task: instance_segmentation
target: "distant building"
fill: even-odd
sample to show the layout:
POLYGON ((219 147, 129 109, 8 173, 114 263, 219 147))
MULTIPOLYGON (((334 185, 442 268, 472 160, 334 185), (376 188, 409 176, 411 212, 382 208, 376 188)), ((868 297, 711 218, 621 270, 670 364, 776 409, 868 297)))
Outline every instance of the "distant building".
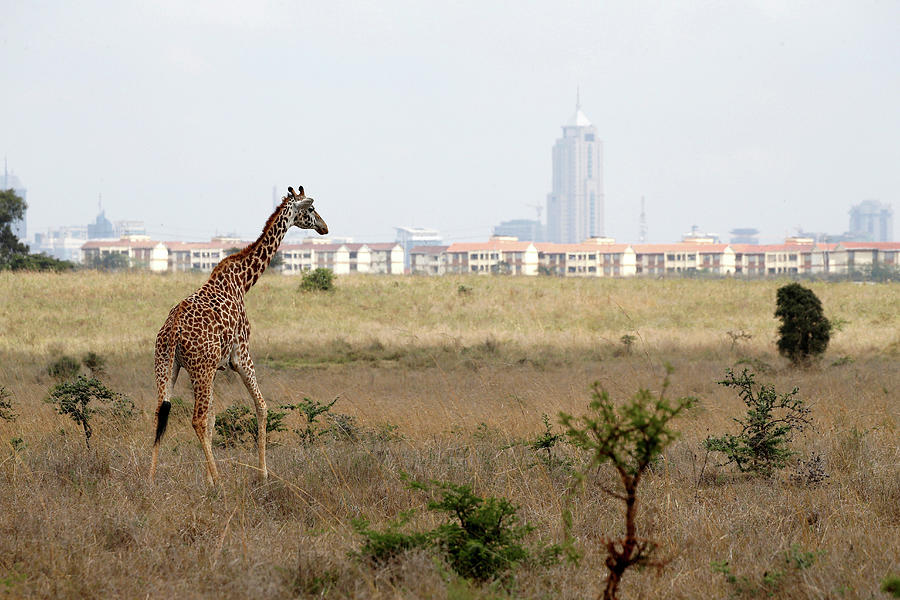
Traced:
MULTIPOLYGON (((14 175, 9 173, 5 163, 2 177, 0 177, 0 189, 5 190, 12 189, 23 201, 27 199, 27 191, 19 179, 14 175)), ((27 243, 27 225, 26 216, 23 214, 23 218, 12 222, 11 227, 13 234, 23 243, 27 243)))
POLYGON ((128 220, 115 221, 113 225, 117 237, 137 235, 146 235, 146 227, 144 221, 128 220))
POLYGON ((415 274, 438 275, 443 275, 446 271, 446 251, 449 246, 441 245, 424 245, 412 247, 409 253, 410 269, 410 273, 415 274))
POLYGON ((94 223, 87 225, 88 239, 111 239, 118 238, 115 231, 113 224, 106 218, 104 210, 101 210, 95 219, 94 223))
POLYGON ((891 206, 875 200, 866 200, 852 207, 850 211, 849 235, 860 241, 889 242, 893 240, 893 211, 891 206))
POLYGON ((705 243, 716 244, 720 243, 718 234, 701 232, 697 226, 693 224, 691 231, 682 235, 682 242, 689 243, 705 243))
POLYGON ((581 110, 578 100, 575 113, 563 128, 563 135, 555 143, 552 153, 552 191, 547 197, 547 227, 545 236, 548 241, 558 243, 575 243, 593 237, 604 235, 604 207, 602 161, 602 144, 597 135, 597 130, 581 110))
POLYGON ((404 266, 407 271, 410 267, 410 251, 414 246, 433 245, 442 245, 443 241, 438 231, 433 229, 420 228, 416 227, 395 227, 397 232, 396 241, 402 247, 405 259, 404 266))
POLYGON ((523 241, 527 241, 540 242, 544 241, 543 228, 541 221, 525 219, 516 219, 502 222, 494 228, 493 235, 498 236, 511 236, 523 241))
POLYGON ((44 233, 35 233, 32 251, 45 254, 59 259, 80 263, 82 259, 81 247, 88 239, 87 226, 65 226, 54 229, 50 229, 44 233))
POLYGON ((736 228, 729 231, 731 238, 731 244, 759 244, 759 230, 754 228, 736 228))

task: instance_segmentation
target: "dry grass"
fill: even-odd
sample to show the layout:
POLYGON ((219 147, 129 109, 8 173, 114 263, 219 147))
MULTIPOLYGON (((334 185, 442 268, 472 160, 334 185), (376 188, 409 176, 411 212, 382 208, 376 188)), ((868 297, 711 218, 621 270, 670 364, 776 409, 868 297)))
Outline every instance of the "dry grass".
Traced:
MULTIPOLYGON (((290 431, 276 434, 269 455, 273 480, 261 487, 253 480, 254 448, 216 449, 225 486, 219 491, 205 485, 202 457, 187 415, 174 411, 155 486, 146 483, 153 412, 152 343, 169 307, 203 282, 197 276, 0 275, 0 384, 10 390, 17 421, 0 426, 0 597, 301 597, 308 596, 388 598, 591 597, 603 587, 601 537, 621 529, 620 504, 598 490, 612 475, 601 470, 572 501, 576 545, 586 554, 582 563, 520 570, 510 590, 458 581, 429 556, 414 552, 389 567, 371 568, 346 557, 360 542, 348 522, 364 513, 376 526, 425 501, 421 493, 407 490, 400 475, 473 484, 480 494, 510 497, 543 540, 561 540, 561 510, 571 475, 565 468, 548 469, 521 443, 541 431, 540 414, 583 413, 591 381, 599 380, 620 399, 661 382, 664 361, 674 365, 672 394, 700 396, 702 404, 675 425, 684 434, 641 486, 641 526, 675 557, 663 572, 626 573, 622 589, 627 598, 727 598, 732 591, 709 561, 729 560, 737 574, 755 577, 781 566, 781 555, 793 545, 823 553, 812 567, 785 581, 779 598, 876 598, 879 579, 898 568, 900 548, 900 452, 898 448, 900 299, 896 285, 814 284, 828 315, 845 321, 818 369, 793 371, 774 352, 776 281, 597 281, 503 278, 339 278, 334 294, 299 294, 295 278, 265 277, 247 297, 259 378, 271 406, 308 397, 325 400, 341 395, 333 410, 353 416, 362 436, 356 442, 330 441, 304 448, 290 431), (796 386, 812 405, 816 429, 796 439, 802 454, 822 453, 830 478, 817 487, 793 484, 785 473, 768 481, 706 465, 699 441, 728 430, 742 406, 736 396, 715 384, 726 368, 745 358, 773 369, 759 376, 784 391, 796 386), (62 353, 80 356, 91 349, 108 358, 106 384, 131 396, 141 412, 132 422, 98 421, 89 452, 77 428, 42 401, 51 385, 46 363, 62 353), (733 347, 725 331, 742 329, 754 337, 733 347), (619 340, 626 333, 638 337, 629 356, 619 340), (13 452, 11 438, 23 438, 25 448, 13 452), (460 283, 473 290, 459 295, 460 283)), ((247 398, 237 377, 217 379, 216 411, 247 398)), ((433 516, 420 509, 416 525, 433 526, 433 516)), ((190 402, 189 386, 182 380, 175 391, 190 402)), ((579 454, 567 447, 562 453, 577 463, 579 454)))

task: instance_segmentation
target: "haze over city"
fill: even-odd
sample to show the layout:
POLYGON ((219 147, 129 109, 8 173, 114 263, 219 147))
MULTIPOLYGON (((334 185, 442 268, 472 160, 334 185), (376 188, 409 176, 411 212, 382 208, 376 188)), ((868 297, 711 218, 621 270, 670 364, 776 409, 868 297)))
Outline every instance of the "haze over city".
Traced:
POLYGON ((485 239, 503 219, 534 218, 551 190, 551 148, 575 110, 576 92, 603 145, 605 234, 623 241, 637 241, 641 196, 646 198, 648 241, 675 241, 692 226, 724 236, 734 227, 758 227, 763 241, 777 241, 802 229, 838 233, 846 230, 849 206, 869 198, 896 205, 900 190, 900 26, 900 4, 892 2, 800 3, 760 1, 733 3, 460 3, 368 2, 290 3, 232 2, 76 3, 5 3, 0 28, 0 151, 28 191, 28 233, 62 225, 85 224, 96 214, 99 194, 109 218, 143 220, 151 237, 202 240, 220 232, 255 238, 272 207, 272 191, 303 184, 327 219, 334 236, 376 241, 393 239, 395 225, 437 228, 447 241, 485 239))

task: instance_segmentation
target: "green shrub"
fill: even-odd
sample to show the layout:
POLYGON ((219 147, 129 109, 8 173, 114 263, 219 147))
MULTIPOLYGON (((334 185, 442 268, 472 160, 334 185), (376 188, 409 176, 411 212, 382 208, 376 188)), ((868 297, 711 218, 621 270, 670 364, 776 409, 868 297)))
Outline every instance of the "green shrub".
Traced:
MULTIPOLYGON (((649 390, 641 389, 627 402, 617 406, 596 382, 593 386, 593 400, 589 406, 591 413, 577 418, 561 412, 560 417, 571 443, 590 452, 590 460, 577 479, 583 480, 585 474, 609 462, 619 475, 622 491, 603 490, 625 503, 625 535, 621 538, 604 538, 607 555, 605 563, 609 572, 603 596, 607 600, 614 600, 624 572, 630 567, 663 566, 666 562, 653 559, 658 545, 651 540, 638 537, 636 525, 637 488, 644 473, 678 435, 667 424, 697 401, 692 397, 682 397, 671 403, 663 396, 669 384, 668 374, 672 369, 667 366, 667 374, 658 397, 654 397, 649 390)), ((567 512, 563 515, 567 529, 571 528, 571 515, 567 512)))
POLYGON ((351 522, 354 532, 366 538, 356 555, 374 564, 384 564, 412 549, 425 547, 428 542, 428 534, 415 532, 411 533, 403 533, 401 530, 408 522, 412 512, 403 513, 395 520, 389 522, 386 529, 382 531, 371 529, 368 520, 363 517, 355 519, 351 522))
POLYGON ((302 444, 311 444, 320 436, 322 432, 319 428, 318 416, 325 414, 328 415, 333 405, 335 404, 339 397, 335 397, 330 403, 324 403, 304 397, 299 403, 282 405, 279 408, 290 411, 299 410, 305 418, 304 428, 294 431, 300 436, 302 444))
POLYGON ((101 410, 90 406, 91 402, 95 400, 100 402, 111 403, 112 413, 116 416, 121 417, 130 416, 133 412, 134 405, 130 399, 109 389, 96 379, 87 379, 80 374, 76 380, 60 383, 52 388, 46 401, 53 404, 58 414, 65 414, 83 428, 87 446, 92 435, 91 416, 101 410))
POLYGON ((74 378, 80 372, 80 364, 78 360, 68 355, 63 355, 48 365, 47 371, 50 376, 59 381, 65 381, 74 378))
POLYGON ((783 322, 778 331, 779 335, 777 346, 779 352, 796 364, 805 364, 811 359, 824 353, 830 340, 831 324, 824 314, 821 302, 813 292, 797 283, 792 283, 777 289, 777 304, 775 315, 783 322))
POLYGON ((305 292, 320 291, 331 291, 334 286, 334 274, 330 269, 324 268, 316 268, 316 269, 303 274, 300 286, 300 290, 305 292))
MULTIPOLYGON (((215 431, 220 437, 218 444, 224 447, 236 446, 250 440, 258 442, 258 419, 247 406, 240 404, 234 404, 222 412, 216 414, 215 421, 215 431)), ((283 421, 287 413, 269 409, 267 413, 266 432, 270 433, 285 430, 283 421)))
POLYGON ((724 464, 735 464, 741 472, 752 472, 767 476, 786 465, 789 458, 795 454, 788 446, 795 431, 802 431, 805 426, 811 423, 810 410, 797 395, 798 388, 781 395, 777 394, 773 386, 755 383, 753 374, 746 369, 737 377, 732 369, 727 369, 725 380, 716 382, 726 387, 735 388, 748 410, 745 417, 733 419, 741 426, 741 432, 736 435, 726 434, 718 438, 709 437, 703 442, 706 450, 723 453, 727 459, 724 464))
POLYGON ((382 563, 410 549, 420 547, 439 552, 456 573, 466 578, 483 581, 505 576, 511 569, 522 563, 548 564, 557 561, 560 550, 556 545, 529 549, 522 544, 523 539, 534 529, 530 526, 521 524, 517 515, 518 508, 505 499, 492 497, 483 498, 474 494, 469 486, 440 482, 423 483, 413 482, 411 488, 440 493, 440 499, 428 502, 426 509, 447 514, 447 519, 435 529, 425 532, 403 533, 400 529, 407 524, 412 512, 403 513, 396 521, 391 521, 385 531, 372 530, 365 519, 354 521, 355 531, 366 539, 357 555, 375 563, 382 563))
POLYGON ((887 575, 882 581, 881 586, 881 590, 895 598, 900 598, 900 576, 896 575, 887 575))
POLYGON ((538 454, 538 456, 549 470, 558 464, 562 464, 563 461, 554 457, 552 451, 557 444, 564 439, 563 435, 553 431, 549 421, 548 415, 542 413, 542 421, 544 425, 544 431, 527 445, 538 454))

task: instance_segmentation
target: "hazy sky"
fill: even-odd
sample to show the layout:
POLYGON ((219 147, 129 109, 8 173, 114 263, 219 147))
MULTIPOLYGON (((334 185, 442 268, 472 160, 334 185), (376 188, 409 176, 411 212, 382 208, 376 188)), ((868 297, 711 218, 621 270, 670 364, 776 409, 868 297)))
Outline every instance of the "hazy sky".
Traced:
POLYGON ((109 219, 143 219, 153 236, 203 240, 218 232, 255 238, 272 208, 272 186, 304 185, 334 234, 364 241, 393 239, 396 224, 438 228, 448 240, 484 240, 499 220, 533 217, 551 189, 551 147, 574 110, 576 86, 580 86, 582 109, 597 127, 605 149, 606 233, 622 241, 637 241, 640 196, 646 197, 650 241, 674 241, 692 225, 723 234, 735 227, 759 227, 767 240, 776 241, 796 228, 837 233, 847 229, 849 206, 869 197, 891 203, 900 215, 900 1, 597 2, 405 2, 236 2, 57 2, 0 0, 0 151, 29 191, 28 233, 64 224, 84 224, 94 218, 100 193, 109 219))

